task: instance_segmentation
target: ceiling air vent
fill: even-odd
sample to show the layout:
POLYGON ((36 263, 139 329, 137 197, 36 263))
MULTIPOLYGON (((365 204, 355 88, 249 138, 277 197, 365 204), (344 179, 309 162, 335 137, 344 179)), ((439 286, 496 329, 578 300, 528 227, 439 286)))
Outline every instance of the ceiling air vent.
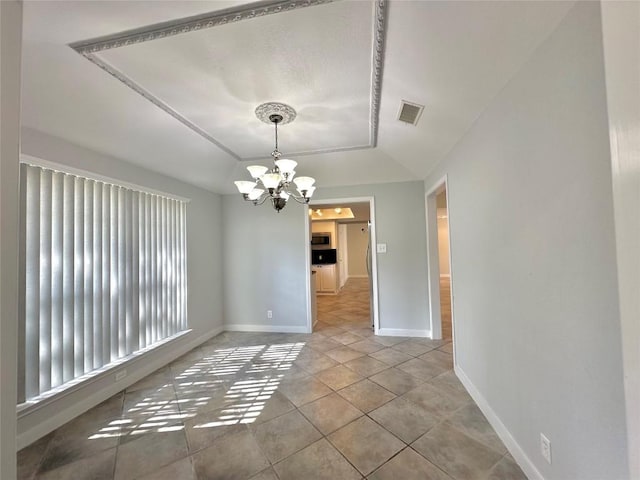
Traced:
POLYGON ((398 120, 409 124, 416 125, 423 111, 424 107, 423 105, 416 104, 402 100, 400 109, 398 117, 398 120))

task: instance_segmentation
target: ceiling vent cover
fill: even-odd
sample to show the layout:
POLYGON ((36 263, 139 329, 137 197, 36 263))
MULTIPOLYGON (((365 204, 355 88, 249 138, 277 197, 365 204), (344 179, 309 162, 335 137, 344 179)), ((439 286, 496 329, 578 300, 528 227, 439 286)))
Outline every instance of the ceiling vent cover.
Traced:
POLYGON ((409 124, 416 125, 423 111, 424 106, 402 100, 398 117, 398 120, 409 124))

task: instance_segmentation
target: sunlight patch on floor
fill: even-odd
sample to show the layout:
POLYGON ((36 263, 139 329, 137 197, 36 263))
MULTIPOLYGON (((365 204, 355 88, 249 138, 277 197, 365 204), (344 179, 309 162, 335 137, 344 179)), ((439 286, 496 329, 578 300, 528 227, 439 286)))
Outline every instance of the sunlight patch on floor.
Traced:
MULTIPOLYGON (((151 391, 124 412, 123 418, 112 421, 88 438, 93 439, 178 431, 185 428, 184 421, 206 413, 207 420, 192 427, 198 429, 252 423, 256 420, 303 348, 305 342, 294 342, 281 344, 244 346, 218 349, 187 366, 170 380, 151 391), (234 380, 241 373, 242 379, 234 380)), ((132 397, 139 393, 134 391, 126 394, 132 397)))

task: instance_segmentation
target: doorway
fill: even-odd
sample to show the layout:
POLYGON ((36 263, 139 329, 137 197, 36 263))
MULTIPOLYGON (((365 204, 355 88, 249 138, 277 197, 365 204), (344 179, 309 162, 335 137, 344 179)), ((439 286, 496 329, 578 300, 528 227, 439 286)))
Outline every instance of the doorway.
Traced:
POLYGON ((449 221, 450 217, 449 195, 446 176, 430 188, 426 194, 426 198, 428 265, 431 335, 433 339, 455 340, 455 324, 453 314, 453 281, 451 268, 450 235, 449 221))
POLYGON ((366 331, 378 333, 377 276, 376 259, 372 252, 371 245, 375 245, 375 229, 374 200, 371 196, 340 199, 316 200, 310 203, 306 226, 308 231, 310 247, 307 254, 307 264, 309 269, 308 304, 310 308, 308 318, 308 331, 314 331, 329 328, 366 331))

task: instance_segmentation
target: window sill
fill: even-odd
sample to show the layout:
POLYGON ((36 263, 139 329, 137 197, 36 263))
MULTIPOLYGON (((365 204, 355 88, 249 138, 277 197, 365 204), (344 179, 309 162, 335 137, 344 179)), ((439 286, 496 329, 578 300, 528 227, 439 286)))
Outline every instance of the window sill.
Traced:
MULTIPOLYGON (((155 344, 140 350, 132 354, 117 360, 48 391, 23 403, 17 405, 17 418, 19 419, 33 412, 53 403, 58 400, 114 373, 121 369, 125 365, 129 365, 141 359, 147 354, 160 348, 171 344, 177 341, 192 331, 191 329, 187 329, 163 340, 155 344)), ((114 383, 123 382, 128 377, 125 377, 120 380, 114 380, 114 383)))

